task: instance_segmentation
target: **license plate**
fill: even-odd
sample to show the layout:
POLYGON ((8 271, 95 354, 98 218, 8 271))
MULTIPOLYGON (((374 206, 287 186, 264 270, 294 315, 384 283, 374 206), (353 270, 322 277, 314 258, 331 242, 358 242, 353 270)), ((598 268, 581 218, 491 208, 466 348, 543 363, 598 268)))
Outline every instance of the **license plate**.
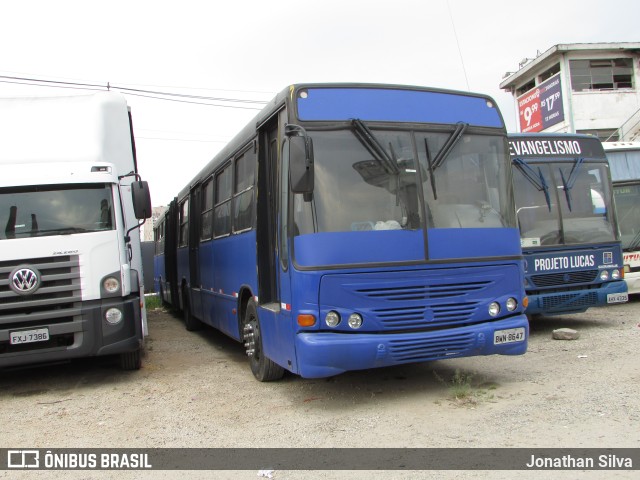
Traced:
POLYGON ((498 345, 512 343, 520 342, 525 340, 525 327, 520 327, 518 328, 509 329, 494 331, 494 345, 498 345))
POLYGON ((19 331, 10 332, 10 344, 13 345, 31 343, 45 341, 49 340, 49 332, 48 328, 40 328, 38 329, 19 331))
POLYGON ((628 293, 617 293, 615 294, 608 294, 607 297, 607 303, 623 303, 628 301, 628 293))

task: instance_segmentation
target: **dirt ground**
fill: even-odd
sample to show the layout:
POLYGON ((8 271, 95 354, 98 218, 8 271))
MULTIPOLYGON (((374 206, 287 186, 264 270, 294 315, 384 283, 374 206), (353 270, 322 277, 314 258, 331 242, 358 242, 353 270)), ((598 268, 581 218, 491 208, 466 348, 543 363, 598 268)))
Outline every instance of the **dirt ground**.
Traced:
MULTIPOLYGON (((278 383, 259 383, 252 377, 242 346, 210 328, 194 333, 187 332, 179 317, 158 309, 149 313, 149 334, 142 370, 123 373, 108 359, 88 359, 67 364, 0 372, 0 448, 310 447, 545 447, 640 448, 640 299, 632 299, 631 303, 591 310, 586 313, 532 320, 528 354, 514 357, 477 357, 348 373, 328 379, 304 379, 290 374, 278 383), (571 341, 552 340, 552 330, 563 327, 578 330, 581 338, 571 341)), ((512 472, 329 471, 315 472, 269 471, 274 479, 343 478, 361 479, 434 478, 635 478, 638 472, 562 472, 558 471, 512 472)), ((0 478, 122 478, 257 479, 260 471, 63 472, 0 472, 0 478)))

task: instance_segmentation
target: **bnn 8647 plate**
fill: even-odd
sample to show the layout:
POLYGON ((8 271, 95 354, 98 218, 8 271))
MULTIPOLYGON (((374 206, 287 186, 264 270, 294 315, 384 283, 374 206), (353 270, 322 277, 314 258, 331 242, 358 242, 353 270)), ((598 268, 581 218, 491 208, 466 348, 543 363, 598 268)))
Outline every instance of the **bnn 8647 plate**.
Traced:
POLYGON ((494 332, 494 345, 505 344, 519 342, 523 341, 525 338, 525 330, 523 326, 518 328, 508 329, 502 330, 498 330, 494 332))

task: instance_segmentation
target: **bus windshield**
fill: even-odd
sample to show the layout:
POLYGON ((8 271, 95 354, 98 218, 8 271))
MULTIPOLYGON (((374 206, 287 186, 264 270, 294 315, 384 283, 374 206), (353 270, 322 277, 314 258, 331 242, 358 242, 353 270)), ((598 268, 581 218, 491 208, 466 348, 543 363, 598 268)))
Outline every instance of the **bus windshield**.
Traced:
POLYGON ((515 218, 509 206, 512 193, 504 137, 464 133, 445 154, 438 156, 452 136, 452 132, 412 132, 388 129, 370 128, 373 140, 362 137, 355 128, 329 131, 309 131, 313 140, 315 171, 315 187, 311 200, 300 194, 294 196, 294 234, 371 230, 415 230, 427 228, 502 228, 515 226, 515 218), (437 166, 432 161, 439 158, 437 166))
POLYGON ((622 185, 614 186, 614 190, 616 202, 616 208, 621 236, 622 246, 624 250, 636 250, 640 245, 640 184, 631 184, 629 185, 622 185))
POLYGON ((605 164, 581 163, 577 161, 564 161, 539 163, 532 161, 516 163, 513 180, 516 199, 517 213, 523 247, 531 247, 551 245, 597 243, 617 240, 611 213, 613 209, 611 202, 611 194, 607 187, 608 172, 605 164))
POLYGON ((28 237, 36 237, 89 232, 114 229, 112 192, 110 184, 92 184, 90 185, 44 185, 38 186, 0 189, 0 240, 28 237))

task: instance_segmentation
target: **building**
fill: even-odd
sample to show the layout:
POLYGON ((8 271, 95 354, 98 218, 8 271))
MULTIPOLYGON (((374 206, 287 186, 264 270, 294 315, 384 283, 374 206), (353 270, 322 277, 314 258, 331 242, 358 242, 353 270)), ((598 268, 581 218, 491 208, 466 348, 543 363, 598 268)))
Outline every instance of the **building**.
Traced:
POLYGON ((640 43, 619 43, 559 44, 532 59, 526 58, 520 62, 518 71, 506 73, 499 87, 512 94, 516 101, 517 127, 519 132, 561 132, 594 134, 604 141, 627 141, 640 140, 640 43))
POLYGON ((149 241, 154 241, 154 227, 156 223, 158 218, 165 212, 168 207, 164 206, 157 207, 152 207, 152 216, 143 224, 142 229, 142 241, 146 242, 149 241))

